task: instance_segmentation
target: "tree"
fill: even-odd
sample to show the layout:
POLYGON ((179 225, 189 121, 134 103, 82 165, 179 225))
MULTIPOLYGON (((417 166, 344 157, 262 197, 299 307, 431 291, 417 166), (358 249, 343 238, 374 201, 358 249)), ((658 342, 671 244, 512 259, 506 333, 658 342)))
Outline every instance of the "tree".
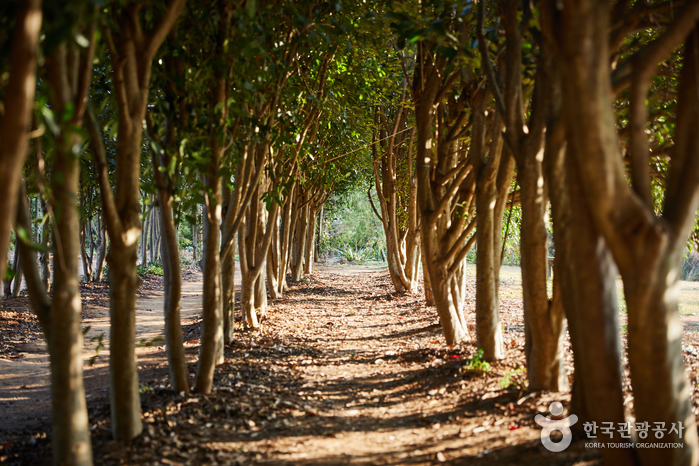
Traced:
POLYGON ((619 78, 625 66, 610 79, 609 59, 610 21, 625 16, 628 12, 623 6, 612 11, 607 1, 566 2, 561 14, 561 24, 558 30, 559 57, 567 57, 561 63, 563 111, 571 163, 569 170, 580 178, 583 199, 595 228, 600 233, 612 254, 623 279, 629 317, 629 359, 637 422, 682 422, 686 430, 684 437, 672 432, 669 441, 683 442, 683 449, 645 449, 639 452, 642 462, 649 464, 694 464, 698 462, 696 426, 686 388, 676 294, 671 292, 677 281, 681 255, 688 233, 692 229, 699 199, 698 150, 695 128, 699 117, 696 82, 699 64, 696 60, 698 36, 695 27, 699 12, 699 2, 690 2, 658 39, 642 49, 632 60, 630 107, 632 129, 630 137, 631 185, 626 181, 626 171, 614 131, 613 95, 611 83, 619 78), (684 60, 678 93, 678 104, 673 149, 662 215, 656 217, 649 194, 650 179, 648 165, 647 137, 642 129, 646 125, 645 98, 648 81, 658 63, 686 38, 684 60), (600 168, 607 176, 598 176, 600 168))
POLYGON ((54 214, 53 229, 56 265, 52 300, 48 299, 46 289, 39 273, 32 237, 32 226, 24 188, 20 193, 21 204, 17 214, 17 231, 21 241, 21 257, 33 306, 42 326, 48 346, 51 364, 53 455, 54 464, 92 465, 92 456, 87 409, 82 374, 82 350, 81 307, 77 256, 80 249, 78 198, 80 175, 80 159, 76 149, 81 145, 82 137, 80 129, 91 83, 92 63, 95 47, 94 18, 94 8, 80 2, 69 6, 61 5, 47 5, 46 78, 51 109, 44 112, 53 140, 53 160, 51 173, 50 202, 54 214), (87 22, 86 36, 78 36, 86 43, 57 39, 65 36, 65 27, 69 30, 82 26, 81 22, 87 22), (69 18, 66 24, 56 20, 61 16, 69 18))
POLYGON ((107 259, 109 266, 111 323, 110 334, 111 404, 113 434, 116 440, 130 440, 141 432, 140 402, 135 354, 135 294, 139 284, 136 268, 138 241, 141 229, 139 189, 143 124, 146 114, 153 58, 184 7, 185 0, 169 0, 161 18, 149 28, 142 25, 143 3, 129 3, 126 7, 113 11, 115 19, 104 32, 112 64, 112 79, 117 101, 118 114, 116 195, 113 197, 107 174, 106 160, 96 157, 104 215, 111 244, 107 259))
POLYGON ((7 255, 11 227, 14 221, 18 191, 21 178, 21 172, 28 148, 28 133, 35 90, 37 57, 42 19, 41 0, 26 0, 17 5, 9 64, 9 78, 4 90, 5 96, 3 103, 4 111, 0 117, 0 196, 4 201, 4 208, 0 212, 0 279, 4 278, 7 265, 5 259, 7 255))
MULTIPOLYGON (((522 216, 520 237, 521 241, 522 274, 527 364, 530 390, 558 390, 568 386, 562 362, 562 335, 564 326, 563 311, 559 300, 549 300, 547 291, 548 255, 547 235, 545 219, 547 207, 543 168, 544 140, 549 93, 544 90, 554 85, 547 81, 544 59, 550 62, 553 58, 543 46, 536 73, 533 93, 530 99, 529 119, 525 123, 526 101, 523 86, 523 31, 532 14, 527 8, 521 15, 517 2, 500 2, 499 9, 505 31, 506 46, 504 61, 504 76, 505 92, 502 96, 488 54, 488 44, 484 32, 485 1, 479 4, 479 42, 482 59, 489 77, 506 130, 506 150, 511 153, 517 165, 517 179, 520 186, 522 216)), ((479 207, 478 212, 485 210, 479 207)))
POLYGON ((164 282, 164 291, 165 335, 172 388, 176 392, 189 392, 188 372, 186 364, 180 315, 182 281, 178 237, 174 211, 175 195, 182 167, 182 150, 185 142, 182 135, 187 127, 189 118, 188 101, 184 94, 185 72, 183 58, 172 56, 179 47, 174 31, 169 37, 168 46, 172 55, 164 58, 165 66, 159 68, 159 75, 162 91, 162 97, 149 113, 146 120, 151 151, 151 160, 158 199, 158 219, 162 232, 161 253, 164 282), (153 123, 153 118, 158 118, 160 123, 153 123))

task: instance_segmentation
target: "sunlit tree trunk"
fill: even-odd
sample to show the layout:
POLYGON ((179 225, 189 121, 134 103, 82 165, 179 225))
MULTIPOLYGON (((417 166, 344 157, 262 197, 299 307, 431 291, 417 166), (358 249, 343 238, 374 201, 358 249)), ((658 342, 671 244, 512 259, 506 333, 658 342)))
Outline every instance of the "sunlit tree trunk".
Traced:
POLYGON ((291 280, 296 281, 301 280, 303 273, 303 264, 305 253, 306 238, 308 233, 310 203, 308 198, 312 194, 305 191, 299 190, 297 213, 292 239, 290 264, 291 274, 291 280))
POLYGON ((139 16, 141 5, 133 4, 126 6, 114 31, 106 27, 103 32, 113 64, 112 79, 118 106, 118 129, 116 147, 116 196, 112 197, 104 154, 97 160, 103 208, 111 243, 108 255, 110 286, 110 357, 112 430, 116 440, 131 440, 142 431, 140 396, 135 351, 135 295, 140 283, 136 270, 139 237, 141 232, 139 194, 143 124, 146 114, 151 76, 152 59, 184 8, 185 0, 169 0, 159 19, 144 29, 139 16))
POLYGON ((306 236, 304 250, 304 266, 303 264, 304 274, 312 274, 313 270, 313 264, 314 260, 313 253, 314 249, 317 211, 314 204, 309 204, 307 233, 306 236))
POLYGON ((204 284, 203 307, 203 322, 201 338, 200 356, 196 384, 196 391, 200 393, 209 393, 212 388, 215 365, 223 363, 223 330, 222 309, 220 248, 221 200, 221 178, 217 176, 219 157, 213 157, 212 163, 213 175, 207 175, 207 190, 205 210, 204 237, 204 284))

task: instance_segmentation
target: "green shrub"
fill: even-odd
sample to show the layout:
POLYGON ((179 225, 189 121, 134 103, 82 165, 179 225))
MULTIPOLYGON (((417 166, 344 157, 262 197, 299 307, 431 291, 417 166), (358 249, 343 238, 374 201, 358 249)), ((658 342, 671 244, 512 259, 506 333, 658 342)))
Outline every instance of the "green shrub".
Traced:
POLYGON ((140 264, 137 265, 137 273, 140 275, 152 275, 163 276, 164 274, 162 267, 162 263, 159 261, 150 261, 146 267, 144 267, 140 264))
POLYGON ((356 249, 350 246, 343 247, 339 247, 335 249, 336 252, 339 256, 344 258, 351 262, 356 261, 364 261, 368 260, 374 256, 374 251, 366 248, 360 249, 356 249))

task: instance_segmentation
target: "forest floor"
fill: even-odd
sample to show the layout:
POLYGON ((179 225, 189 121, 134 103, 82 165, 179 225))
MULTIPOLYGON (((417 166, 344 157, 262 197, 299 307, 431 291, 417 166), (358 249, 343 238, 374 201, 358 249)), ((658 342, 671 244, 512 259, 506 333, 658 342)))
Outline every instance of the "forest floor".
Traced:
MULTIPOLYGON (((569 393, 526 393, 521 287, 514 269, 505 268, 501 281, 501 315, 507 356, 484 370, 475 356, 475 343, 447 348, 434 309, 425 307, 419 297, 394 292, 386 271, 377 267, 350 265, 342 267, 319 267, 280 299, 271 302, 260 330, 237 332, 237 339, 225 349, 225 363, 218 367, 213 394, 174 395, 169 388, 165 349, 159 338, 162 331, 162 294, 158 277, 146 278, 138 302, 138 359, 145 431, 131 443, 113 442, 110 431, 107 359, 102 349, 93 365, 89 365, 107 322, 108 297, 106 284, 86 284, 83 291, 84 326, 91 326, 86 336, 85 376, 95 464, 197 465, 202 464, 273 464, 306 465, 362 464, 600 464, 600 454, 577 440, 562 453, 550 453, 540 445, 540 427, 533 422, 536 413, 546 414, 552 401, 569 402, 569 393)), ((0 313, 0 464, 45 464, 50 462, 50 397, 47 358, 37 321, 29 311, 26 296, 4 301, 0 313)), ((184 288, 183 321, 190 377, 193 381, 199 345, 201 274, 189 272, 184 288)), ((693 387, 697 387, 698 348, 694 315, 685 315, 685 355, 693 387)), ((476 281, 469 281, 466 313, 471 334, 475 339, 474 301, 476 281)), ((566 337, 566 368, 572 378, 572 354, 566 337)))

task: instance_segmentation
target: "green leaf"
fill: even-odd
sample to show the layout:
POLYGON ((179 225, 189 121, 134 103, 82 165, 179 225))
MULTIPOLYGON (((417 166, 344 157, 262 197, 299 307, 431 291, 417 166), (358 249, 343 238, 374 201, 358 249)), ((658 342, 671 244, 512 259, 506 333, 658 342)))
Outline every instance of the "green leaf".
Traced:
POLYGON ((34 243, 31 233, 21 226, 17 226, 16 233, 19 239, 28 247, 33 250, 43 252, 49 252, 49 247, 45 245, 34 243))
POLYGON ((43 105, 41 108, 42 117, 43 116, 46 123, 53 135, 57 137, 60 133, 60 129, 56 121, 54 112, 49 108, 43 105))

